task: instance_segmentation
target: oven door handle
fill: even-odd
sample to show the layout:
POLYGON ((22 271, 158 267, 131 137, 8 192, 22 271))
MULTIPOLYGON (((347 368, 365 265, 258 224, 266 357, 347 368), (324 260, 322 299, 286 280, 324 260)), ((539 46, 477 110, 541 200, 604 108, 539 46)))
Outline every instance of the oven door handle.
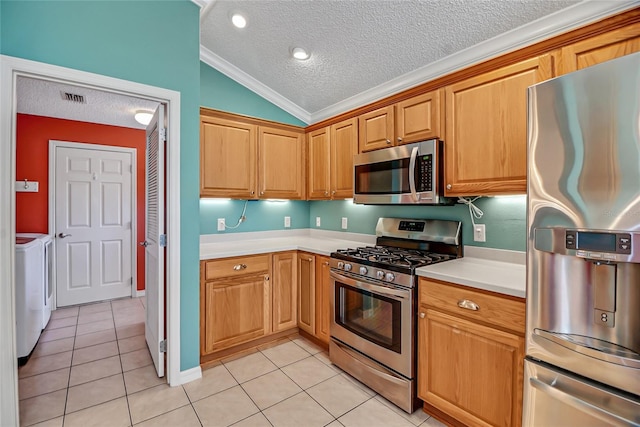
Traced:
POLYGON ((331 277, 335 280, 337 280, 353 288, 356 288, 368 291, 397 300, 403 300, 407 298, 409 291, 397 290, 382 286, 369 284, 346 276, 331 272, 331 277))
POLYGON ((418 154, 419 148, 414 146, 411 153, 409 165, 409 185, 412 199, 416 202, 418 202, 419 198, 416 191, 415 179, 415 175, 416 159, 418 154))

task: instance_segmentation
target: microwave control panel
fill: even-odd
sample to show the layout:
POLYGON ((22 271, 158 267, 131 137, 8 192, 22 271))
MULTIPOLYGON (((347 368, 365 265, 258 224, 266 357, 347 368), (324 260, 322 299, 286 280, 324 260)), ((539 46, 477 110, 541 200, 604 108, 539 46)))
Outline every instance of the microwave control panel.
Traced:
POLYGON ((614 233, 571 230, 566 230, 565 235, 565 245, 566 249, 577 250, 576 255, 591 258, 615 259, 615 254, 628 255, 632 253, 631 234, 627 233, 614 233))
POLYGON ((418 174, 416 181, 417 185, 417 191, 420 192, 433 191, 433 154, 426 154, 422 155, 419 155, 418 162, 416 169, 416 174, 418 174))

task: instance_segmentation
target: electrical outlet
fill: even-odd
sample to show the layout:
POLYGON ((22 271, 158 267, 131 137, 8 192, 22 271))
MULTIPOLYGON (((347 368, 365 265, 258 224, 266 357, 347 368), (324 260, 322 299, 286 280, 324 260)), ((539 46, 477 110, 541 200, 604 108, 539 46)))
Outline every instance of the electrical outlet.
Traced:
POLYGON ((316 227, 320 227, 321 225, 321 217, 316 217, 316 227))
POLYGON ((348 227, 348 221, 347 217, 342 217, 341 224, 341 228, 346 230, 348 227))
POLYGON ((486 242, 485 224, 476 224, 474 227, 474 241, 481 242, 486 242))
POLYGON ((291 218, 289 216, 285 216, 284 219, 284 227, 287 228, 291 227, 291 218))
POLYGON ((224 231, 225 229, 225 218, 218 218, 217 223, 217 230, 220 231, 224 231))

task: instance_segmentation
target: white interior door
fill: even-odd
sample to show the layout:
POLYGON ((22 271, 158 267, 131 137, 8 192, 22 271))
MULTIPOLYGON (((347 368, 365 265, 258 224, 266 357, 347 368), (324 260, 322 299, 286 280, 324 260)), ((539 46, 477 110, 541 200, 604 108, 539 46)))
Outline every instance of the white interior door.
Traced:
POLYGON ((164 340, 164 301, 165 225, 165 202, 164 173, 165 143, 164 106, 160 104, 146 130, 146 224, 145 241, 140 243, 145 246, 145 260, 146 270, 145 279, 146 311, 145 336, 158 376, 164 376, 164 350, 161 345, 164 340))
POLYGON ((132 152, 112 151, 95 148, 76 148, 57 146, 55 150, 55 214, 56 292, 57 306, 65 306, 115 298, 130 296, 132 284, 132 206, 133 192, 132 172, 133 156, 132 152))

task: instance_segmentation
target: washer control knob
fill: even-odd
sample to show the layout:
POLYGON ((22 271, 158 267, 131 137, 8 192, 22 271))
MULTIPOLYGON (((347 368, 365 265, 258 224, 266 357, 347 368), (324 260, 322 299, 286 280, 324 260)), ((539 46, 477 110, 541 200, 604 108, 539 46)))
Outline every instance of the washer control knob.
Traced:
POLYGON ((385 275, 384 271, 378 270, 376 273, 376 275, 377 279, 381 280, 383 279, 385 275))
POLYGON ((387 274, 386 272, 385 279, 386 281, 391 282, 395 280, 395 275, 393 273, 389 272, 387 274))
POLYGON ((344 271, 348 271, 347 272, 352 270, 352 265, 348 263, 345 263, 344 266, 344 271))
POLYGON ((344 262, 340 261, 337 264, 337 268, 339 269, 343 269, 344 267, 344 262))
POLYGON ((368 271, 368 269, 366 267, 362 266, 359 269, 359 273, 362 275, 366 275, 368 271))

